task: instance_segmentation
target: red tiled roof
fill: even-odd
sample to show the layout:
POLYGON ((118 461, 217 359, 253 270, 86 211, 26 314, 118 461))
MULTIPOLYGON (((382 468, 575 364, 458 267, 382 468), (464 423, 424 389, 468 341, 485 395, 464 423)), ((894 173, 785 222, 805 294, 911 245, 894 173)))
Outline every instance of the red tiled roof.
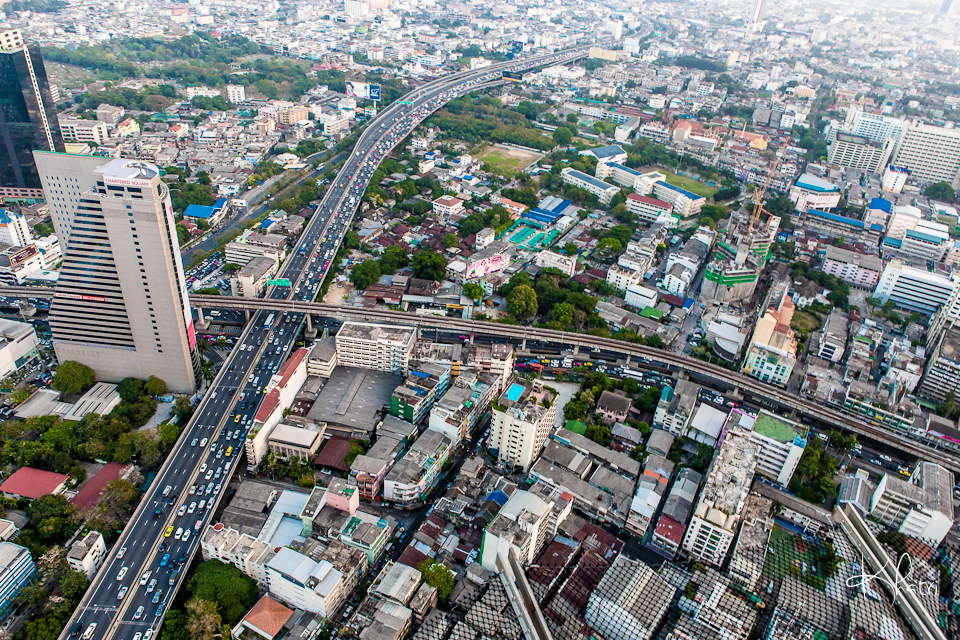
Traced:
POLYGON ((277 407, 280 403, 279 391, 276 389, 272 389, 264 398, 259 408, 255 417, 255 422, 257 421, 262 423, 266 422, 270 415, 277 407))
POLYGON ((78 493, 71 501, 71 503, 82 509, 94 506, 98 503, 101 494, 105 486, 110 482, 118 479, 129 466, 121 463, 111 462, 106 465, 91 479, 84 485, 78 493))
POLYGON ((686 527, 670 517, 662 514, 655 529, 655 533, 670 540, 677 545, 681 544, 685 531, 686 527))
POLYGON ((351 445, 350 441, 339 436, 332 436, 325 444, 314 461, 315 466, 334 468, 345 472, 350 469, 345 462, 345 457, 349 452, 351 445))
POLYGON ((672 211, 673 206, 669 203, 652 197, 640 195, 635 193, 627 194, 628 199, 641 202, 666 209, 672 211))
POLYGON ((269 595, 265 595, 243 619, 244 624, 249 626, 264 634, 268 638, 273 638, 282 631, 284 624, 293 616, 294 611, 273 599, 269 595))
POLYGON ((28 467, 22 467, 8 477, 0 487, 0 492, 27 498, 35 499, 52 494, 69 479, 68 475, 55 473, 28 467))
POLYGON ((281 368, 277 374, 282 378, 278 386, 279 387, 285 387, 287 383, 301 362, 303 362, 309 352, 305 347, 301 347, 294 352, 281 368))
POLYGON ((406 547, 402 554, 398 558, 397 562, 413 568, 418 568, 421 563, 430 557, 419 551, 411 544, 406 547))

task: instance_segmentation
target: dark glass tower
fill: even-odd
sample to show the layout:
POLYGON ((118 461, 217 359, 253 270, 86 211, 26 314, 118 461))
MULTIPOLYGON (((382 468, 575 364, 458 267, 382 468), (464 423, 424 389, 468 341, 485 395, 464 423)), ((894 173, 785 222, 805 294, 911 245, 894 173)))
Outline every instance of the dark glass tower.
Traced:
POLYGON ((32 151, 37 150, 64 152, 65 148, 57 120, 56 110, 38 46, 28 46, 23 43, 19 30, 0 31, 0 187, 42 189, 32 151))

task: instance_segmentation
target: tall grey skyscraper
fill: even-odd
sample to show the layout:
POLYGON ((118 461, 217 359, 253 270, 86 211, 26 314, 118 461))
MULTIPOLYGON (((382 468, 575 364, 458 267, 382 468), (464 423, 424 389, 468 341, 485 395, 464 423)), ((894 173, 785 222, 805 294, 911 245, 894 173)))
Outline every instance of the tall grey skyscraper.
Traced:
POLYGON ((56 110, 38 46, 25 46, 19 30, 0 30, 0 196, 11 198, 42 198, 41 185, 32 153, 35 149, 63 152, 65 148, 56 117, 56 110))
POLYGON ((766 0, 755 0, 752 15, 751 24, 755 25, 759 23, 762 19, 766 4, 766 0))
POLYGON ((50 314, 50 324, 58 360, 76 360, 92 368, 98 379, 115 382, 127 377, 145 378, 153 374, 165 380, 171 391, 190 392, 196 389, 199 358, 170 197, 157 167, 143 161, 101 158, 92 170, 93 159, 78 156, 37 154, 40 167, 55 168, 57 164, 77 162, 91 175, 72 176, 70 171, 40 174, 46 191, 54 198, 63 196, 77 202, 57 224, 65 254, 50 314), (63 183, 93 185, 75 195, 63 183))

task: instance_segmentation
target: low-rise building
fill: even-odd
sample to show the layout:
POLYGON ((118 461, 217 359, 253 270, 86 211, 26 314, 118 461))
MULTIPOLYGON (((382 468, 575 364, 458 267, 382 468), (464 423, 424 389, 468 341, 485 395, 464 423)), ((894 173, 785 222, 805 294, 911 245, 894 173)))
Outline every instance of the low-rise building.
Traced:
POLYGON ((648 566, 637 560, 633 560, 620 553, 590 594, 584 616, 589 625, 608 640, 649 640, 666 614, 676 591, 648 566))
POLYGON ((693 516, 685 532, 683 546, 687 553, 705 563, 717 566, 722 565, 739 527, 743 505, 756 469, 759 446, 751 440, 748 432, 736 428, 727 433, 709 468, 707 480, 696 504, 693 516))
POLYGON ((62 114, 58 116, 58 122, 64 141, 71 141, 93 143, 97 145, 101 145, 108 139, 109 135, 106 123, 101 121, 81 119, 75 115, 62 114))
POLYGON ((405 507, 420 504, 433 489, 444 463, 449 459, 453 446, 452 441, 441 432, 428 428, 411 446, 408 452, 394 464, 384 479, 384 500, 405 507))
POLYGON ((416 425, 421 423, 436 402, 446 391, 450 384, 451 370, 449 366, 427 362, 411 364, 409 374, 402 385, 398 386, 392 394, 390 414, 416 425))
POLYGON ((684 468, 679 473, 668 495, 649 543, 651 547, 670 559, 674 558, 682 545, 687 524, 693 509, 702 475, 689 468, 684 468))
MULTIPOLYGON (((751 440, 758 445, 756 473, 765 477, 783 486, 788 486, 801 457, 806 445, 806 429, 799 424, 762 409, 753 421, 753 426, 750 436, 751 440)), ((746 415, 735 408, 731 413, 731 418, 742 426, 745 422, 746 415)))
POLYGON ((772 295, 774 304, 767 308, 763 316, 757 321, 754 332, 750 340, 742 369, 743 373, 774 385, 785 386, 789 380, 796 364, 798 342, 791 324, 795 307, 788 295, 789 289, 782 281, 783 296, 772 295))
POLYGON ((16 499, 20 498, 37 499, 46 495, 61 495, 66 489, 71 476, 28 467, 22 467, 7 477, 0 487, 0 493, 9 498, 16 499))
POLYGON ((272 258, 260 256, 252 259, 238 270, 231 278, 232 296, 255 298, 261 296, 269 281, 277 272, 279 265, 278 261, 272 258))
POLYGON ((455 446, 468 438, 472 434, 480 419, 487 411, 495 396, 495 391, 499 385, 500 375, 496 373, 478 373, 466 372, 461 374, 430 410, 429 427, 446 435, 455 446))
POLYGON ((619 192, 619 188, 595 177, 572 168, 568 167, 561 170, 561 176, 564 182, 585 190, 590 193, 596 195, 600 202, 605 205, 609 205, 614 195, 619 192))
POLYGON ((664 215, 673 215, 673 205, 667 201, 656 198, 635 193, 627 194, 625 203, 628 210, 639 218, 640 220, 648 222, 654 222, 660 219, 664 215))
POLYGON ((643 472, 639 479, 626 524, 626 529, 638 538, 643 539, 666 491, 673 472, 674 465, 661 455, 651 455, 644 461, 643 472))
POLYGON ((73 543, 67 553, 67 562, 72 569, 85 575, 90 581, 102 565, 106 555, 107 551, 103 536, 97 531, 90 531, 84 538, 73 543))
POLYGON ((463 214, 464 210, 463 201, 451 196, 445 195, 436 199, 432 202, 433 210, 440 218, 449 219, 451 216, 463 214))
POLYGON ((287 237, 282 235, 256 233, 253 229, 248 229, 234 240, 226 245, 224 250, 226 263, 245 265, 255 258, 264 257, 272 259, 278 262, 286 256, 287 237))

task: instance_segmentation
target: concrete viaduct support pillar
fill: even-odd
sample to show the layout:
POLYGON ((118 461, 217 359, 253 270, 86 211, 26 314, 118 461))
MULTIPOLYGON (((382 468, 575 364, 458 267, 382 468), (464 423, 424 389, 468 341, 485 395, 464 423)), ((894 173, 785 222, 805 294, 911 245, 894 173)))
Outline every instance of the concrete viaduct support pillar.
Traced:
POLYGON ((632 354, 627 353, 625 363, 628 368, 631 364, 632 360, 632 354))
POLYGON ((250 310, 247 308, 245 308, 244 311, 245 323, 249 323, 250 319, 250 310))
POLYGON ((573 354, 574 356, 578 356, 580 352, 580 345, 574 345, 573 350, 573 354))
POLYGON ((317 335, 317 330, 313 327, 312 322, 312 317, 310 313, 305 313, 306 321, 306 328, 304 334, 306 338, 311 339, 315 339, 317 335))
POLYGON ((521 349, 522 351, 526 351, 527 349, 527 340, 525 336, 522 340, 522 344, 521 349))
POLYGON ((202 307, 198 306, 197 308, 198 316, 197 328, 201 330, 206 330, 209 326, 211 322, 204 317, 202 307))

